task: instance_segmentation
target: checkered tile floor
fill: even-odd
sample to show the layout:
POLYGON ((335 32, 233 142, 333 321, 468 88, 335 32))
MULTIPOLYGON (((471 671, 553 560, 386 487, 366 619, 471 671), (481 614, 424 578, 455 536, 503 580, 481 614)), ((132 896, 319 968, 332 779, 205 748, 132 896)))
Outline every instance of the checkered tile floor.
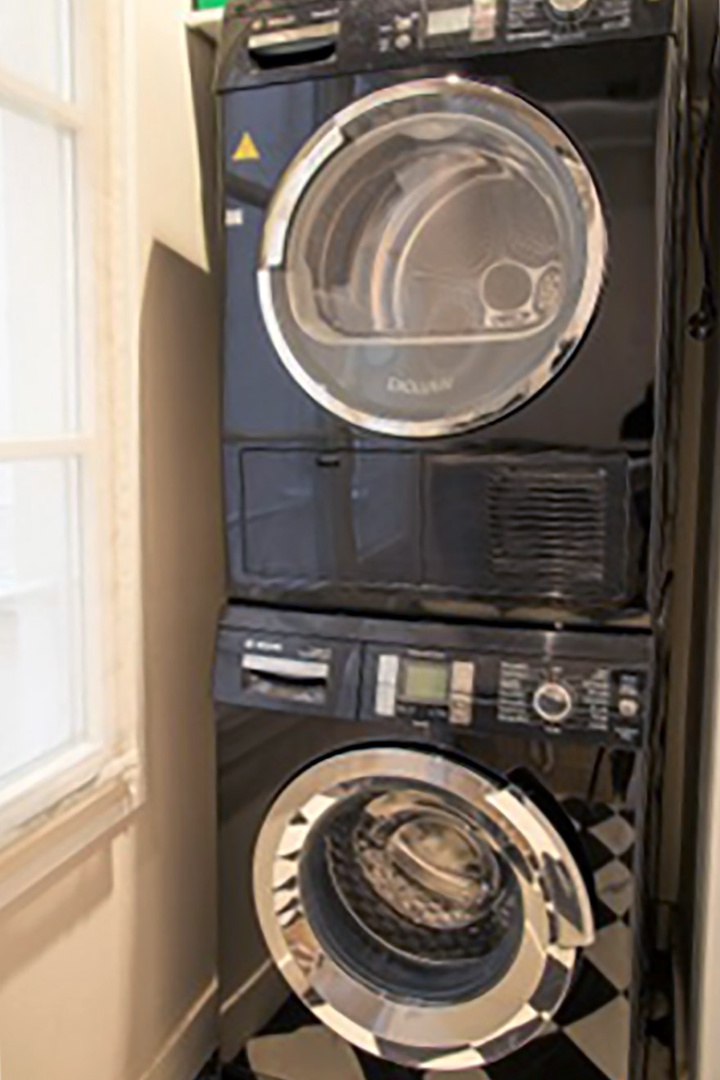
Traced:
MULTIPOLYGON (((315 1023, 284 1031, 293 1010, 283 1012, 285 1017, 278 1017, 274 1032, 253 1041, 235 1065, 225 1067, 217 1080, 422 1080, 421 1074, 386 1063, 354 1050, 330 1032, 315 1023)), ((659 999, 655 1020, 650 1024, 653 1032, 649 1039, 647 1080, 673 1080, 672 1054, 669 1043, 670 1019, 664 1000, 659 999)), ((534 1078, 545 1080, 558 1080, 560 1075, 546 1058, 536 1054, 531 1071, 515 1071, 513 1080, 528 1080, 534 1078)), ((459 1080, 480 1080, 483 1074, 476 1070, 457 1075, 459 1080)), ((569 1080, 574 1080, 585 1073, 566 1072, 561 1075, 569 1080)))
MULTIPOLYGON (((290 999, 263 1034, 252 1040, 236 1062, 223 1071, 221 1080, 358 1080, 448 1080, 448 1074, 424 1074, 382 1061, 356 1050, 316 1022, 296 1001, 290 999)), ((531 1044, 521 1062, 519 1054, 513 1055, 513 1064, 500 1073, 496 1064, 491 1074, 506 1080, 581 1080, 604 1075, 589 1065, 588 1059, 580 1053, 572 1058, 563 1039, 561 1052, 550 1035, 547 1042, 531 1044)), ((670 1013, 667 996, 658 992, 649 1024, 648 1069, 645 1080, 673 1080, 670 1013)), ((460 1080, 482 1080, 487 1074, 479 1069, 454 1075, 460 1080)), ((606 1034, 609 1041, 618 1040, 612 1029, 613 1017, 609 1014, 606 1034)))

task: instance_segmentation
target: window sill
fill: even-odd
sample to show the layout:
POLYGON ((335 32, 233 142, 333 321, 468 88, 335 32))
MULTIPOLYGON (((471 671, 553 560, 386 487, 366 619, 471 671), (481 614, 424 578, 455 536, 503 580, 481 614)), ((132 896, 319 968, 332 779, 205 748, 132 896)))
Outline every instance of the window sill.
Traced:
POLYGON ((4 908, 83 851, 118 828, 143 802, 141 771, 134 755, 125 761, 115 760, 111 773, 99 777, 94 783, 27 824, 24 829, 0 855, 0 909, 4 908))

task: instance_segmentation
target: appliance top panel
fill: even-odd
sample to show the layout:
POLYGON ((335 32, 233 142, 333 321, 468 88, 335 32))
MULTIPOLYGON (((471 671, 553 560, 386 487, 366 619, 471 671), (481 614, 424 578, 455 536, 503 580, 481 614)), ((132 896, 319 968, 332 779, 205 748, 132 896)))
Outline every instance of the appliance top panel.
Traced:
POLYGON ((611 39, 670 34, 679 12, 677 0, 383 0, 377 4, 366 0, 245 0, 227 5, 218 65, 217 88, 223 92, 247 85, 414 66, 487 53, 549 47, 611 39))
POLYGON ((526 733, 570 736, 610 745, 642 746, 648 735, 651 720, 652 646, 650 635, 581 633, 562 631, 518 630, 366 619, 233 607, 226 612, 219 634, 215 686, 216 701, 223 705, 321 715, 345 720, 398 721, 422 729, 433 722, 474 732, 526 733))

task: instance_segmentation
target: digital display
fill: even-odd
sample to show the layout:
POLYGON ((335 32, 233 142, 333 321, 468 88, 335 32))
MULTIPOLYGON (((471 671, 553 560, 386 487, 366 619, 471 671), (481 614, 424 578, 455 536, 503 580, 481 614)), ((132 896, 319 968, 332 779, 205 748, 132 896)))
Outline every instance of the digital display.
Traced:
POLYGON ((449 684, 449 668, 447 664, 441 662, 425 661, 407 661, 403 667, 403 696, 407 701, 422 703, 435 703, 442 704, 447 701, 449 684))
POLYGON ((428 11, 428 19, 427 30, 428 36, 450 35, 463 33, 468 34, 471 22, 471 5, 467 5, 448 8, 441 10, 428 11))

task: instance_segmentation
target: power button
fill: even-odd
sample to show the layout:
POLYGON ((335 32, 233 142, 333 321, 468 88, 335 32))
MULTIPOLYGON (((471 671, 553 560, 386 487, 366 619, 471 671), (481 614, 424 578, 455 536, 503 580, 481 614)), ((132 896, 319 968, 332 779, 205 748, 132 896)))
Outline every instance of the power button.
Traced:
POLYGON ((572 695, 566 686, 560 683, 548 681, 540 685, 535 692, 533 698, 533 707, 537 715, 548 723, 560 723, 566 719, 572 711, 573 703, 572 695))

